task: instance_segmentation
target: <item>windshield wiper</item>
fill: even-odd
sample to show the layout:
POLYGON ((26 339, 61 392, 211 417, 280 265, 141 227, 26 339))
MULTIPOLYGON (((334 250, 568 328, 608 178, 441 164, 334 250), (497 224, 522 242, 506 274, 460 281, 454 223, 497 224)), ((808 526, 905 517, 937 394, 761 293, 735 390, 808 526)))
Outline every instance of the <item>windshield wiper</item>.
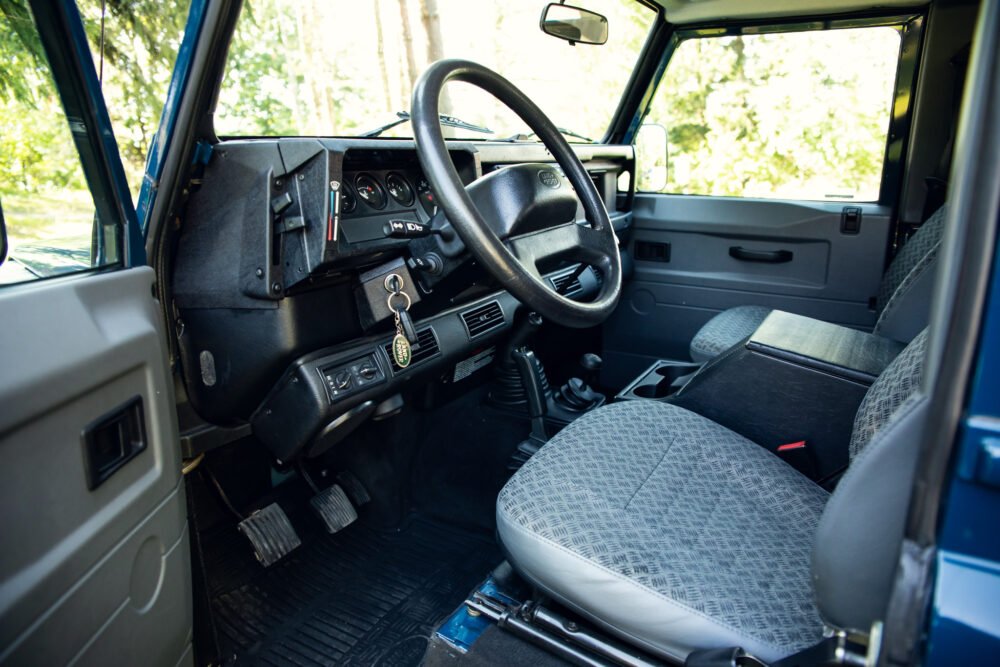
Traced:
MULTIPOLYGON (((556 126, 556 129, 562 134, 571 137, 580 139, 590 143, 594 143, 594 140, 590 138, 563 127, 556 126)), ((526 134, 516 134, 501 140, 502 141, 511 142, 526 141, 538 133, 533 132, 526 134)))
MULTIPOLYGON (((458 128, 480 133, 489 134, 493 134, 493 131, 488 128, 469 123, 458 118, 450 115, 439 114, 439 120, 442 125, 458 128)), ((387 130, 410 121, 411 117, 410 113, 406 111, 400 111, 396 113, 398 119, 361 134, 360 137, 367 138, 377 137, 387 130)))

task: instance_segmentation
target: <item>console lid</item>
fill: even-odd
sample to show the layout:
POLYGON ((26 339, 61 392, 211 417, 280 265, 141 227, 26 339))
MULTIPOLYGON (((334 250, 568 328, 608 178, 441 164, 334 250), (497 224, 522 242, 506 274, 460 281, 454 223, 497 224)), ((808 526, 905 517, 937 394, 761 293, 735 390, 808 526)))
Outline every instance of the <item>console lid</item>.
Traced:
POLYGON ((751 351, 784 360, 798 365, 812 368, 867 385, 871 384, 875 379, 901 351, 905 344, 890 339, 810 318, 776 310, 771 312, 748 341, 746 347, 751 351))

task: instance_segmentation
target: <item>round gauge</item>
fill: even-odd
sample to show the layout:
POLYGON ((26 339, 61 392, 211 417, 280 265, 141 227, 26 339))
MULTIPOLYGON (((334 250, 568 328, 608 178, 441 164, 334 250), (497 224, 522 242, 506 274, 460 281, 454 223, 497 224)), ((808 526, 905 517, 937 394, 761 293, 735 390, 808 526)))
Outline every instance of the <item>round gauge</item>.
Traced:
POLYGON ((344 184, 341 189, 341 213, 346 215, 351 213, 356 209, 357 201, 350 186, 344 184))
POLYGON ((385 190, 374 177, 366 174, 360 174, 355 181, 355 186, 358 196, 363 201, 372 208, 378 210, 385 208, 387 201, 385 190))
POLYGON ((411 206, 414 201, 414 194, 412 189, 404 177, 397 173, 389 173, 386 178, 386 188, 393 199, 403 206, 411 206))
POLYGON ((420 202, 425 211, 429 216, 433 216, 436 212, 436 202, 426 178, 422 177, 417 182, 416 188, 420 202))

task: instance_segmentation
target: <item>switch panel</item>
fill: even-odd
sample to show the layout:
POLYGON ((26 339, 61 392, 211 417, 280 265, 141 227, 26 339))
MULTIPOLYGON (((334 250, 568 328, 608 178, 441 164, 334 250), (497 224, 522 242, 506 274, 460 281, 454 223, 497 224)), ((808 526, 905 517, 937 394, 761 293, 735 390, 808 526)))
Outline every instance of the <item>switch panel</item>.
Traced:
POLYGON ((371 353, 353 360, 325 367, 319 370, 321 376, 327 389, 328 396, 331 403, 341 399, 346 396, 365 389, 386 380, 386 376, 375 353, 371 353))

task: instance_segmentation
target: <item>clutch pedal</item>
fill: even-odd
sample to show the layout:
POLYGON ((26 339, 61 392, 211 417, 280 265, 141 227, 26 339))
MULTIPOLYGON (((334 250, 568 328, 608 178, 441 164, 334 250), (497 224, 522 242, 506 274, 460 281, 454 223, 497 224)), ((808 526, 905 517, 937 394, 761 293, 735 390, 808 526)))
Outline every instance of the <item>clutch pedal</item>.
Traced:
POLYGON ((336 477, 338 483, 356 507, 360 507, 370 502, 371 498, 367 491, 359 479, 354 475, 348 471, 341 471, 336 477))
POLYGON ((257 559, 264 567, 268 567, 276 562, 301 545, 300 539, 285 513, 277 503, 273 503, 256 511, 238 524, 238 530, 248 538, 252 545, 257 559))
POLYGON ((337 532, 354 522, 357 518, 357 514, 353 505, 342 487, 335 484, 314 495, 310 502, 312 508, 323 522, 328 532, 332 534, 337 532))

